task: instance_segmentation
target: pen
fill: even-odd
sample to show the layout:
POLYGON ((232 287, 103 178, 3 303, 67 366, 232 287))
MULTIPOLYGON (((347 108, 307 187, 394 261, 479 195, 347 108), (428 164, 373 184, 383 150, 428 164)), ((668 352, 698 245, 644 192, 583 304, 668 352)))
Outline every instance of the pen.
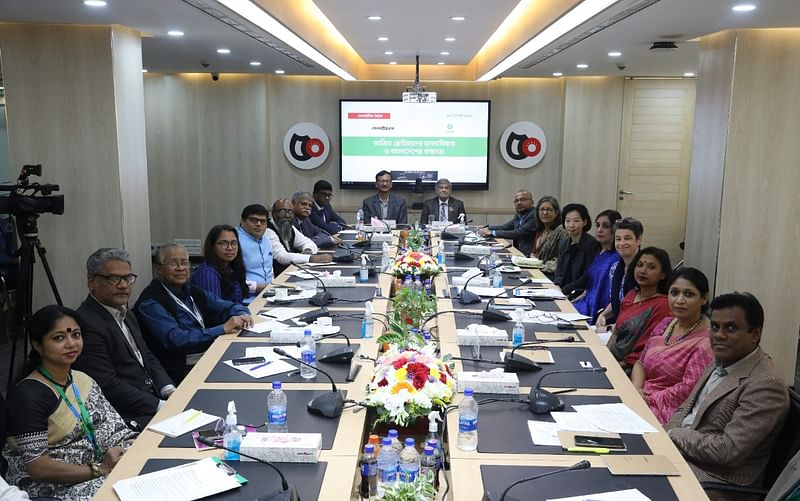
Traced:
POLYGON ((607 448, 585 447, 577 446, 575 447, 566 448, 568 452, 590 452, 600 454, 607 454, 611 451, 607 448))
POLYGON ((253 371, 264 367, 272 363, 272 361, 270 360, 250 368, 249 371, 253 371))
POLYGON ((197 410, 192 414, 185 420, 184 419, 184 424, 188 424, 189 423, 202 414, 202 412, 201 410, 197 410))

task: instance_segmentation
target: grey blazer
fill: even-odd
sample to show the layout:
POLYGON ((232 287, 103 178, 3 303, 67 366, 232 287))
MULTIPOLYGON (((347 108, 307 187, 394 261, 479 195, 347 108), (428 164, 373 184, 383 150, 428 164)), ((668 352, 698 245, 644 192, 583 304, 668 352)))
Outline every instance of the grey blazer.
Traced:
MULTIPOLYGON (((407 214, 406 199, 391 192, 389 200, 387 219, 395 220, 399 224, 407 224, 407 214)), ((364 199, 362 207, 364 213, 365 221, 368 225, 371 217, 376 217, 382 219, 381 214, 381 203, 378 195, 376 194, 364 199)))

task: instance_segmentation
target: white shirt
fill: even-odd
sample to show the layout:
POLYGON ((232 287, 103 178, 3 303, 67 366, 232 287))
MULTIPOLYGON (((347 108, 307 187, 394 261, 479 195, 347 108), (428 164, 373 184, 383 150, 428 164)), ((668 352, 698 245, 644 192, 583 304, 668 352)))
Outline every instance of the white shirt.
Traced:
POLYGON ((310 256, 318 252, 318 248, 313 241, 301 233, 298 229, 293 227, 294 235, 294 252, 285 249, 278 236, 271 228, 267 229, 265 234, 272 248, 273 258, 278 262, 284 265, 293 264, 304 264, 309 262, 310 256), (311 251, 311 254, 303 254, 302 252, 307 249, 311 251))

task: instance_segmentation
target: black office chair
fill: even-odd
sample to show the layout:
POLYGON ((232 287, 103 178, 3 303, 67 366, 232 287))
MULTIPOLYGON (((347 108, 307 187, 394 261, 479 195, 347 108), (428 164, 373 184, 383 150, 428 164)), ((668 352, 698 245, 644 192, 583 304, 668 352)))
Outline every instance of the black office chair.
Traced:
POLYGON ((800 449, 800 394, 789 388, 790 406, 782 431, 776 441, 766 469, 763 488, 757 488, 738 486, 732 484, 713 482, 700 482, 705 491, 715 490, 758 495, 762 500, 766 495, 789 462, 800 449))

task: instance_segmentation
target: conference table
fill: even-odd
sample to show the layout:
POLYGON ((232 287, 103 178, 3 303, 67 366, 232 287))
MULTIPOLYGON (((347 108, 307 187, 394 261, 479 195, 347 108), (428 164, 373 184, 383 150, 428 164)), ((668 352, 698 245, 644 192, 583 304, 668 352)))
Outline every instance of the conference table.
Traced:
MULTIPOLYGON (((522 404, 493 403, 480 408, 478 450, 466 453, 456 447, 458 412, 448 412, 445 439, 450 468, 441 475, 437 501, 447 489, 446 500, 481 500, 485 490, 502 491, 511 481, 589 460, 591 469, 549 476, 514 488, 506 499, 545 499, 635 488, 654 500, 701 500, 707 498, 692 472, 619 365, 597 335, 583 322, 578 329, 561 333, 575 337, 575 341, 546 343, 556 362, 553 369, 576 368, 578 361, 608 368, 606 373, 549 376, 544 388, 572 390, 561 395, 568 407, 574 404, 623 402, 659 431, 642 435, 624 436, 629 455, 665 456, 679 474, 671 476, 630 475, 610 476, 603 455, 567 452, 553 446, 534 446, 527 429, 527 420, 549 418, 531 414, 522 404)), ((360 407, 347 408, 336 421, 308 414, 303 408, 312 395, 331 390, 330 382, 319 373, 313 381, 283 374, 255 380, 220 362, 244 355, 247 347, 269 345, 268 334, 244 333, 219 336, 153 419, 154 424, 192 407, 224 418, 227 400, 236 400, 239 422, 260 426, 266 419, 266 403, 272 380, 281 380, 289 401, 289 429, 293 432, 322 432, 323 442, 318 464, 277 463, 279 467, 298 490, 301 499, 340 500, 358 499, 358 458, 368 435, 367 411, 360 407)), ((363 401, 379 349, 376 339, 384 329, 380 318, 390 307, 391 276, 380 273, 353 287, 329 289, 339 300, 327 305, 335 325, 339 325, 357 352, 350 366, 319 363, 319 367, 329 371, 348 400, 363 401), (372 338, 360 338, 360 326, 366 300, 372 300, 376 320, 372 338)), ((118 500, 112 486, 117 481, 175 465, 222 454, 217 450, 197 451, 188 436, 171 439, 147 429, 138 436, 93 499, 118 500)), ((207 499, 252 500, 281 485, 276 474, 265 465, 250 462, 230 463, 250 481, 239 488, 207 499)), ((472 323, 482 323, 478 316, 444 312, 429 323, 438 331, 441 354, 470 357, 469 348, 457 344, 456 330, 472 323)), ((486 304, 459 305, 446 272, 434 278, 438 311, 480 311, 486 304)), ((273 308, 261 294, 249 306, 256 323, 269 320, 261 314, 273 308)), ((569 300, 536 302, 536 308, 550 311, 575 312, 569 300)), ((520 374, 520 398, 525 397, 543 372, 520 374)), ((315 269, 339 270, 342 276, 358 272, 358 259, 352 263, 332 263, 315 269)), ((535 339, 538 331, 553 337, 553 326, 526 323, 526 342, 535 339)), ((335 336, 318 342, 318 357, 345 342, 335 336)), ((455 360, 455 371, 490 369, 474 362, 455 360)), ((296 282, 288 273, 297 269, 290 266, 271 286, 296 282)), ((496 357, 500 348, 482 347, 482 357, 496 357)), ((545 277, 538 269, 524 269, 520 276, 545 277)), ((292 305, 311 311, 317 308, 299 300, 292 305)), ((455 394, 452 404, 457 406, 464 394, 455 394)), ((512 324, 493 324, 510 332, 512 324)), ((506 280, 507 289, 519 282, 506 280)), ((448 257, 447 264, 463 266, 448 257)), ((391 251, 397 252, 397 235, 391 251)))

